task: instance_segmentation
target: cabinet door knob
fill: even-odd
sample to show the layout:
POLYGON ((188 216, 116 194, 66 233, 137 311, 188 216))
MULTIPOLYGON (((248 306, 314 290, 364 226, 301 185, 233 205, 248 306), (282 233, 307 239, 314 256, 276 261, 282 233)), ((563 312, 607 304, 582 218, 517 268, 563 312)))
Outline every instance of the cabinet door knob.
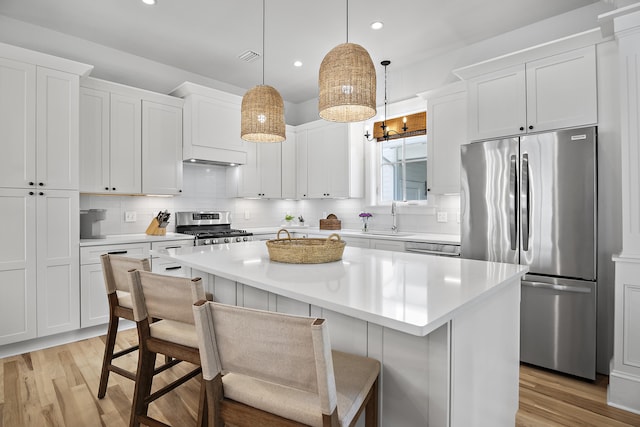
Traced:
POLYGON ((529 127, 530 130, 534 129, 534 127, 535 126, 531 125, 529 127))
POLYGON ((177 190, 181 193, 183 190, 181 189, 177 190))
POLYGON ((43 182, 39 182, 38 185, 40 186, 44 186, 44 183, 43 182))
POLYGON ((117 188, 113 187, 112 190, 115 191, 116 189, 117 188))
POLYGON ((521 126, 519 129, 520 131, 524 131, 525 128, 521 126))
POLYGON ((105 191, 106 189, 108 192, 109 188, 110 187, 105 187, 105 191))
POLYGON ((37 193, 41 196, 42 196, 45 194, 42 192, 37 193))
POLYGON ((33 182, 29 182, 30 187, 31 186, 34 186, 36 184, 33 182))
POLYGON ((29 195, 33 196, 35 193, 32 191, 28 193, 29 195))

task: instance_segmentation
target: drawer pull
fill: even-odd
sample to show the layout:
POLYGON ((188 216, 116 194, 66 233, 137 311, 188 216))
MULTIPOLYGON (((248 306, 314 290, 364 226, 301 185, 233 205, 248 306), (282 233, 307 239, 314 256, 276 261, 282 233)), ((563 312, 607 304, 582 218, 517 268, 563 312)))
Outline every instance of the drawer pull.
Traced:
POLYGON ((165 247, 165 249, 178 249, 182 247, 180 246, 167 246, 169 247, 165 247))
POLYGON ((173 270, 177 270, 183 267, 181 266, 173 266, 171 267, 166 267, 165 270, 168 271, 173 270))
POLYGON ((129 252, 126 250, 123 250, 119 251, 109 251, 108 254, 111 255, 115 255, 126 254, 129 252))

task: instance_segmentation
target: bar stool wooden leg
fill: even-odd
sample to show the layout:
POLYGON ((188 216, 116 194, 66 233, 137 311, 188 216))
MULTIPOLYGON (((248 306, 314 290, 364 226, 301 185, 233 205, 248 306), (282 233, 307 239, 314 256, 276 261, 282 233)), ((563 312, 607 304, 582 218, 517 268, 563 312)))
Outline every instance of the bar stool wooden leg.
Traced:
POLYGON ((151 390, 154 373, 154 367, 156 358, 156 354, 142 348, 144 342, 143 337, 139 337, 140 349, 138 360, 137 375, 134 391, 130 422, 130 427, 140 427, 140 422, 137 416, 147 416, 149 403, 146 398, 151 394, 151 390))
POLYGON ((111 313, 106 338, 104 355, 101 373, 98 394, 98 398, 101 399, 105 396, 110 372, 109 367, 111 366, 113 359, 113 354, 118 330, 119 318, 111 313))

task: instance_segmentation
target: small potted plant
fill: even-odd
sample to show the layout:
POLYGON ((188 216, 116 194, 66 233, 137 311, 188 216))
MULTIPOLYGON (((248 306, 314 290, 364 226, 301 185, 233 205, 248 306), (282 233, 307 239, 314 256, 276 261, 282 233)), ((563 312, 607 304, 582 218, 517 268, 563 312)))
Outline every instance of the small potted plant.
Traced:
POLYGON ((367 212, 362 212, 358 215, 361 219, 363 224, 362 229, 363 232, 367 232, 368 230, 368 221, 371 216, 372 218, 372 214, 367 212))
POLYGON ((293 216, 289 214, 285 215, 285 221, 287 225, 290 225, 292 220, 294 219, 294 216, 293 216))

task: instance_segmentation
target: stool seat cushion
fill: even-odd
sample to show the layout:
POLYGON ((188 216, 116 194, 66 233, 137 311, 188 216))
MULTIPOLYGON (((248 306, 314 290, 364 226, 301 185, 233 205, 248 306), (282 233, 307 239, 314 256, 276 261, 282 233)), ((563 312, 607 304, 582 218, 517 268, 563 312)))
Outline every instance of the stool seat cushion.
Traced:
POLYGON ((195 328, 193 324, 176 321, 172 320, 164 319, 150 324, 149 327, 151 337, 198 349, 198 340, 195 328))
POLYGON ((116 293, 118 300, 118 304, 122 307, 128 308, 131 309, 133 308, 131 296, 130 292, 120 291, 122 290, 117 290, 116 293))
MULTIPOLYGON (((312 426, 322 426, 322 415, 319 396, 313 393, 235 373, 229 373, 222 377, 224 392, 225 397, 282 417, 300 422, 312 426)), ((380 363, 374 359, 336 351, 332 351, 333 366, 335 376, 337 396, 337 412, 342 426, 344 420, 352 420, 367 396, 380 371, 380 363)))

